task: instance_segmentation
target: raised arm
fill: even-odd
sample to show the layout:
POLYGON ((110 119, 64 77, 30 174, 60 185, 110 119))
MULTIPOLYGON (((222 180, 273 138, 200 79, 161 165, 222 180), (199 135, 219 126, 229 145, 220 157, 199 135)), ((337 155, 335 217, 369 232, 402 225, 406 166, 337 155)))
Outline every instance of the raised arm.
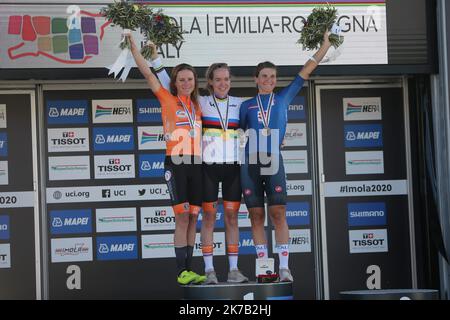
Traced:
POLYGON ((150 41, 146 44, 152 48, 152 52, 151 61, 153 68, 162 86, 166 89, 170 91, 170 77, 167 72, 160 57, 159 56, 156 45, 152 42, 150 41))
POLYGON ((321 46, 317 52, 307 61, 299 73, 300 76, 305 80, 309 79, 309 78, 312 73, 317 67, 318 65, 322 60, 331 46, 329 39, 330 32, 326 32, 324 35, 323 42, 321 46))
POLYGON ((147 62, 143 57, 140 52, 139 48, 136 45, 133 38, 130 33, 130 35, 126 35, 130 38, 131 44, 131 51, 135 61, 140 71, 147 81, 151 90, 155 92, 159 91, 161 85, 159 81, 155 75, 153 73, 148 66, 147 62))

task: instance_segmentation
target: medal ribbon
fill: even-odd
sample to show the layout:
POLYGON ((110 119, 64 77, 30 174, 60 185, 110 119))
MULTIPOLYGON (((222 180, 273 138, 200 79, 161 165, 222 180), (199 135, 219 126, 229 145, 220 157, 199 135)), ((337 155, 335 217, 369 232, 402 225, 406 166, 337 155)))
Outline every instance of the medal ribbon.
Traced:
POLYGON ((191 128, 194 129, 196 120, 196 116, 195 107, 193 103, 191 101, 192 115, 190 114, 188 109, 182 100, 179 96, 177 96, 185 111, 188 117, 188 120, 191 128))
POLYGON ((269 98, 269 102, 267 108, 267 112, 264 112, 264 110, 261 99, 260 94, 258 94, 257 99, 258 107, 261 113, 262 120, 263 122, 264 128, 268 128, 269 126, 270 119, 272 106, 273 98, 274 94, 272 93, 271 93, 269 98))
POLYGON ((215 98, 214 93, 212 96, 214 104, 216 108, 219 115, 221 126, 224 131, 226 131, 228 127, 229 117, 228 118, 229 104, 229 97, 227 97, 227 103, 225 120, 223 120, 218 104, 215 98))

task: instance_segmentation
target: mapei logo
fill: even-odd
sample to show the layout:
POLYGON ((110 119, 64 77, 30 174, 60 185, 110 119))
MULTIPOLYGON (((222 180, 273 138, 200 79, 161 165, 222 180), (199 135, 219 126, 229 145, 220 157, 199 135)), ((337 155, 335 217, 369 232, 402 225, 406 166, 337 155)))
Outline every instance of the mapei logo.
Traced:
POLYGON ((4 157, 8 156, 8 138, 7 133, 0 133, 0 157, 4 157))
POLYGON ((97 259, 101 261, 104 260, 133 260, 138 258, 137 243, 137 236, 117 236, 115 237, 97 237, 97 259))
POLYGON ((344 110, 344 121, 350 121, 373 120, 382 120, 382 113, 381 98, 377 97, 375 98, 343 98, 344 110))
POLYGON ((346 148, 378 148, 383 147, 382 125, 347 125, 344 127, 345 145, 346 148))
POLYGON ((47 101, 47 124, 88 124, 87 104, 87 100, 62 100, 60 101, 47 101))
POLYGON ((88 209, 83 210, 55 210, 50 212, 51 230, 51 234, 71 234, 92 233, 92 212, 88 209))
MULTIPOLYGON (((215 227, 218 228, 224 228, 224 211, 223 204, 218 204, 217 207, 216 218, 215 227)), ((197 229, 200 230, 201 228, 204 215, 204 211, 203 210, 199 213, 197 221, 197 229)))
POLYGON ((136 103, 138 112, 137 115, 137 122, 142 123, 162 123, 161 112, 161 107, 157 99, 137 99, 136 103))
POLYGON ((139 177, 143 178, 162 177, 164 176, 164 166, 165 154, 143 154, 139 156, 139 177))
POLYGON ((0 240, 8 240, 10 237, 10 220, 9 216, 5 215, 1 215, 0 218, 0 240))
POLYGON ((242 255, 254 255, 257 253, 256 252, 251 232, 249 231, 242 231, 244 232, 240 232, 239 237, 240 237, 239 242, 239 254, 242 255))
POLYGON ((94 142, 94 151, 104 151, 127 150, 134 150, 134 137, 133 128, 129 127, 122 127, 100 128, 97 127, 93 128, 94 142))
POLYGON ((8 48, 8 55, 11 60, 15 60, 27 57, 45 57, 55 62, 68 65, 79 64, 84 64, 93 57, 99 55, 100 42, 104 36, 104 29, 111 23, 107 21, 98 27, 96 18, 102 17, 99 13, 92 13, 82 10, 76 6, 69 6, 67 10, 67 16, 56 17, 52 16, 45 16, 15 15, 9 16, 7 31, 9 36, 17 36, 18 42, 8 48))

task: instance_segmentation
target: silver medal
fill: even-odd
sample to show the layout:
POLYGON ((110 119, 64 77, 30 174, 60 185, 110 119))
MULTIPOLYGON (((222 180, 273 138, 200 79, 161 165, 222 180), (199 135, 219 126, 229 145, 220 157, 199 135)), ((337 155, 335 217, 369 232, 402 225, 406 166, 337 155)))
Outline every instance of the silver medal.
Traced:
POLYGON ((270 136, 271 132, 271 129, 267 127, 265 128, 263 128, 262 131, 262 135, 266 137, 270 136))

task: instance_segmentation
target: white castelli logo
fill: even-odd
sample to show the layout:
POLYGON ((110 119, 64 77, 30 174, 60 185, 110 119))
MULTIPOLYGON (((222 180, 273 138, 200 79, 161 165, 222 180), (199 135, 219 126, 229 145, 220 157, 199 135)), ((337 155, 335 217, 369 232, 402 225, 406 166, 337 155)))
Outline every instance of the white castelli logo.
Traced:
POLYGON ((171 179, 172 175, 171 171, 166 171, 165 174, 165 180, 168 181, 171 179))

